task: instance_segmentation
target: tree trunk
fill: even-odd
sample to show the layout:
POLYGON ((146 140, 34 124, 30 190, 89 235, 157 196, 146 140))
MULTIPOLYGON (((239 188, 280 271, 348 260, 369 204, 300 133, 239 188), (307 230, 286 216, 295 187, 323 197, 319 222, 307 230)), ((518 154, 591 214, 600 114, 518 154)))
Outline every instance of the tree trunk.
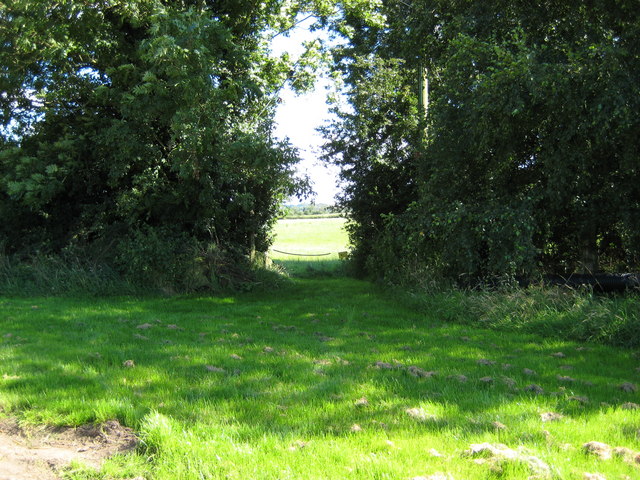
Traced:
POLYGON ((250 255, 250 261, 253 263, 255 260, 256 256, 256 252, 255 233, 252 232, 250 235, 250 252, 249 257, 250 255))
POLYGON ((426 120, 428 111, 429 97, 429 91, 428 72, 427 68, 421 65, 418 71, 418 101, 420 113, 422 114, 424 120, 426 120))
POLYGON ((578 267, 578 273, 593 275, 599 271, 599 263, 597 243, 597 232, 595 227, 589 227, 581 241, 580 261, 578 267))

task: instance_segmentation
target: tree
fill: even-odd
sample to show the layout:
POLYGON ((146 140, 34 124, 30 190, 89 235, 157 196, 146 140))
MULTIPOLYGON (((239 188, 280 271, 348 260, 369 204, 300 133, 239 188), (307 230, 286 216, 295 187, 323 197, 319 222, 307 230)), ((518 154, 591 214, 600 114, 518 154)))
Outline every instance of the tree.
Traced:
POLYGON ((335 163, 340 166, 344 189, 337 203, 347 210, 350 222, 347 227, 355 254, 354 259, 360 270, 365 269, 375 241, 384 230, 387 216, 403 212, 416 195, 414 159, 408 141, 418 142, 419 133, 415 103, 412 98, 407 74, 398 61, 379 58, 357 58, 349 64, 347 76, 350 85, 357 85, 350 93, 351 112, 338 112, 341 121, 323 129, 328 140, 324 147, 326 159, 335 157, 335 163))
POLYGON ((395 194, 410 188, 412 193, 377 216, 377 235, 364 234, 370 224, 360 222, 365 200, 377 195, 378 187, 389 184, 385 176, 351 175, 348 168, 343 176, 352 185, 342 202, 355 221, 352 231, 363 246, 361 251, 373 257, 369 264, 387 274, 395 268, 390 259, 415 258, 430 271, 452 278, 526 274, 536 271, 568 272, 596 268, 600 256, 606 268, 634 268, 640 260, 636 236, 640 225, 640 196, 637 165, 639 119, 632 113, 638 109, 639 46, 637 33, 640 21, 630 2, 593 2, 588 6, 580 2, 419 2, 387 1, 380 7, 387 24, 383 27, 370 26, 358 18, 342 18, 350 27, 349 47, 341 50, 340 64, 348 73, 346 77, 352 113, 343 115, 333 130, 357 133, 351 122, 352 115, 375 131, 386 123, 369 112, 388 110, 379 100, 386 95, 395 95, 396 115, 402 119, 396 142, 402 153, 385 151, 383 144, 372 145, 374 152, 360 148, 361 142, 351 141, 338 148, 330 141, 328 154, 336 162, 356 166, 354 150, 358 150, 361 165, 395 165, 411 158, 411 173, 393 189, 395 194), (373 78, 384 75, 373 60, 359 75, 359 58, 373 58, 395 63, 403 80, 392 92, 366 93, 373 78), (430 100, 426 124, 417 109, 417 84, 425 66, 429 76, 430 100), (375 105, 363 107, 358 96, 367 94, 375 105), (418 134, 426 128, 426 137, 418 134))
POLYGON ((267 31, 287 22, 279 1, 255 2, 247 0, 170 2, 157 0, 118 1, 104 0, 95 5, 77 1, 11 0, 0 8, 0 62, 2 66, 0 108, 0 235, 9 251, 39 250, 57 252, 72 245, 113 244, 113 240, 131 238, 132 232, 170 232, 246 253, 254 244, 263 250, 268 242, 268 231, 283 198, 304 188, 304 183, 292 177, 298 154, 286 143, 271 140, 272 120, 278 91, 291 73, 289 61, 269 57, 267 31))

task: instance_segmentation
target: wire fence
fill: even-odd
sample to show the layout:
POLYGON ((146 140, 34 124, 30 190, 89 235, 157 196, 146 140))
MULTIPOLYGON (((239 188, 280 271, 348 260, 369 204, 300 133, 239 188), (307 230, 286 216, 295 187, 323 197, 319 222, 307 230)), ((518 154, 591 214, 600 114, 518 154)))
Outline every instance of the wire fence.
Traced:
POLYGON ((275 249, 271 249, 272 251, 283 254, 288 255, 306 257, 317 257, 328 256, 333 254, 333 252, 317 254, 307 254, 295 253, 287 252, 275 249))

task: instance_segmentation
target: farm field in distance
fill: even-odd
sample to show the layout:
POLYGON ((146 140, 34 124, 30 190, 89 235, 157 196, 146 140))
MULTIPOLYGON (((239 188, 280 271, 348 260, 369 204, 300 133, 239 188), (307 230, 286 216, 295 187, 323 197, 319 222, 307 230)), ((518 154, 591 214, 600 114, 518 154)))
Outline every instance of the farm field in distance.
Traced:
MULTIPOLYGON (((114 479, 179 480, 238 478, 267 479, 528 479, 635 479, 640 475, 640 404, 640 359, 636 351, 491 328, 474 311, 462 309, 467 324, 453 323, 453 306, 438 297, 426 309, 401 294, 367 282, 343 277, 294 278, 272 291, 222 295, 131 298, 0 297, 0 426, 16 419, 21 425, 81 425, 116 420, 132 429, 141 440, 136 450, 109 458, 98 470, 77 462, 57 473, 59 478, 78 480, 114 479)), ((310 252, 339 251, 345 238, 306 223, 279 224, 279 239, 286 248, 310 252)))
MULTIPOLYGON (((345 229, 346 219, 333 217, 334 218, 314 218, 282 219, 277 222, 274 229, 275 240, 272 249, 280 250, 293 253, 310 254, 332 253, 326 259, 333 260, 338 258, 337 252, 348 250, 348 238, 345 229)), ((289 258, 284 254, 273 252, 272 257, 276 259, 289 258)))
POLYGON ((346 219, 333 217, 334 218, 310 218, 282 219, 277 222, 273 231, 275 239, 269 253, 270 258, 294 275, 299 275, 309 271, 332 272, 339 268, 338 253, 349 250, 348 236, 345 230, 346 219))

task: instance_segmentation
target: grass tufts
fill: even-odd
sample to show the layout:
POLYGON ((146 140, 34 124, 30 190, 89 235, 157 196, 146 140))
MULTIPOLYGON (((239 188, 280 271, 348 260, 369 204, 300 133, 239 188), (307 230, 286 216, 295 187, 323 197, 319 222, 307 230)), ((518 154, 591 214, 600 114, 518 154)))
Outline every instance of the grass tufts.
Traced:
POLYGON ((534 287, 526 289, 515 289, 500 291, 470 291, 450 289, 421 294, 400 293, 426 311, 433 312, 443 321, 484 327, 504 331, 532 333, 551 338, 592 342, 631 348, 640 347, 640 299, 637 293, 622 295, 598 295, 585 291, 556 288, 545 288, 534 287))
MULTIPOLYGON (((488 327, 472 313, 473 323, 443 321, 443 316, 464 294, 458 291, 431 300, 431 309, 422 311, 396 294, 367 283, 347 278, 290 279, 277 293, 257 291, 218 296, 147 298, 0 297, 0 408, 4 414, 32 424, 73 425, 115 419, 135 429, 143 441, 138 451, 109 461, 96 474, 77 468, 68 476, 77 480, 143 477, 156 480, 194 480, 204 478, 319 479, 411 478, 445 472, 455 479, 477 480, 494 476, 515 480, 535 475, 528 457, 537 457, 558 478, 581 478, 582 472, 599 471, 608 478, 635 477, 638 467, 619 458, 603 462, 584 455, 582 445, 592 440, 640 452, 638 392, 622 386, 640 383, 638 359, 628 350, 488 327), (481 464, 464 455, 472 444, 502 444, 522 455, 515 460, 494 459, 481 464)), ((484 293, 474 300, 487 309, 484 293)), ((493 310, 491 315, 502 316, 505 311, 493 310)))

